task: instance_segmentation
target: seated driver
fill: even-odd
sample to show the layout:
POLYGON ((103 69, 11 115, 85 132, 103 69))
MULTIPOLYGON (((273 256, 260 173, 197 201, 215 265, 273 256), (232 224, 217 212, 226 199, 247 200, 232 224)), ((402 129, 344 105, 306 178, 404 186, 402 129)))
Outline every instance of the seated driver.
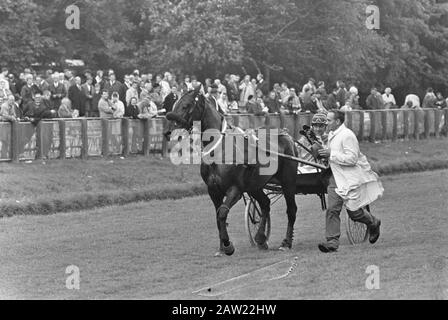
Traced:
MULTIPOLYGON (((323 148, 328 144, 327 123, 327 115, 323 113, 319 113, 314 115, 312 119, 310 133, 311 139, 309 139, 305 136, 303 136, 298 140, 304 147, 299 145, 298 148, 299 153, 298 157, 307 161, 314 162, 321 164, 326 165, 326 161, 319 157, 318 151, 323 148), (313 153, 311 153, 303 147, 307 148, 313 153)), ((313 173, 319 172, 317 168, 299 163, 298 166, 298 174, 313 173)))

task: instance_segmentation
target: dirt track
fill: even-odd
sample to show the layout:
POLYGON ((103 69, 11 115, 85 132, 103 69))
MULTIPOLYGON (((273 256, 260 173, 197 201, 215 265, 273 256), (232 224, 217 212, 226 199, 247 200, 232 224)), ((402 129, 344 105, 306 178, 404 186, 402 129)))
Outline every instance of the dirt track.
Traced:
MULTIPOLYGON (((321 254, 317 249, 317 243, 323 239, 324 216, 320 209, 320 202, 316 196, 297 196, 299 208, 293 251, 285 253, 275 251, 261 252, 250 246, 244 228, 242 202, 233 209, 229 223, 229 234, 237 250, 232 258, 213 258, 218 245, 216 225, 210 199, 203 197, 172 201, 142 203, 121 207, 114 207, 91 211, 43 217, 17 217, 0 220, 0 298, 27 299, 201 299, 193 291, 292 257, 299 257, 297 268, 288 278, 263 284, 256 283, 219 297, 225 299, 424 299, 444 298, 443 291, 448 289, 448 267, 446 263, 448 255, 448 170, 388 177, 382 179, 386 190, 384 198, 375 204, 374 213, 383 220, 382 236, 376 245, 350 246, 344 233, 340 252, 330 255, 321 254), (81 276, 80 291, 66 290, 66 268, 69 264, 79 266, 81 276), (376 264, 380 269, 380 290, 366 290, 366 267, 376 264)), ((272 214, 273 226, 270 244, 273 249, 280 244, 286 228, 286 217, 282 205, 274 207, 272 214)))

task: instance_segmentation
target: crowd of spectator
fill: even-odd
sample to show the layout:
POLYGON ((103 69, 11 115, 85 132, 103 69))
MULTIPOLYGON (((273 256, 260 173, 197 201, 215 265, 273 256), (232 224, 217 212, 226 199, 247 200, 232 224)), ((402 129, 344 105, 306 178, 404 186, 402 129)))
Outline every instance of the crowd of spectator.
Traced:
MULTIPOLYGON (((312 78, 299 89, 284 83, 276 83, 271 87, 260 73, 253 79, 249 74, 242 78, 238 75, 228 74, 222 79, 205 79, 204 84, 200 83, 196 77, 187 75, 177 79, 175 75, 169 72, 162 75, 144 74, 137 70, 125 76, 121 83, 113 70, 93 72, 87 69, 82 75, 75 75, 73 71, 55 72, 48 70, 44 73, 38 74, 27 68, 17 77, 5 67, 0 72, 0 121, 30 121, 36 124, 40 119, 85 117, 146 119, 169 113, 181 95, 198 87, 202 87, 205 95, 218 92, 216 101, 222 113, 248 113, 257 115, 276 114, 295 114, 303 112, 317 113, 335 109, 347 111, 360 109, 358 89, 354 86, 348 86, 342 81, 337 81, 336 86, 327 91, 326 83, 322 81, 317 82, 312 78)), ((408 109, 431 108, 446 108, 448 103, 441 93, 429 88, 422 102, 416 94, 408 95, 402 108, 408 109)), ((365 102, 366 109, 373 110, 399 108, 390 88, 386 88, 383 95, 373 87, 365 102)))

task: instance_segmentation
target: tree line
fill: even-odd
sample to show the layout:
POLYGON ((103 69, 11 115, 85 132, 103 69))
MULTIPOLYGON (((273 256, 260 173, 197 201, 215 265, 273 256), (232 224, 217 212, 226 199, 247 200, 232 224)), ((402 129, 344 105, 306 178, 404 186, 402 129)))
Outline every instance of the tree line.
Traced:
POLYGON ((292 85, 304 84, 310 76, 331 84, 339 80, 354 84, 363 92, 369 92, 372 86, 391 87, 398 96, 410 93, 423 94, 428 86, 448 94, 448 1, 424 0, 219 0, 87 0, 75 2, 80 10, 80 30, 66 29, 66 8, 74 2, 70 0, 0 0, 0 62, 17 71, 36 63, 47 64, 73 58, 83 59, 91 69, 114 69, 120 74, 136 69, 157 73, 169 70, 177 74, 195 74, 198 78, 219 77, 229 73, 244 74, 264 73, 273 83, 285 81, 292 85), (379 30, 369 30, 366 26, 366 7, 372 4, 378 6, 380 14, 379 30))

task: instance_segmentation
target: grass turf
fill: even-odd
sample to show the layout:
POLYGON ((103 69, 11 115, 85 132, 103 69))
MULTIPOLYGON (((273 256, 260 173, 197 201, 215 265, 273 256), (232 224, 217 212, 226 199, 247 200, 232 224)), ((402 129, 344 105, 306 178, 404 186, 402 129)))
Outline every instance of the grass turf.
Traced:
MULTIPOLYGON (((50 214, 57 212, 76 211, 116 204, 124 204, 140 201, 175 199, 203 194, 207 192, 199 174, 199 166, 195 165, 174 166, 168 159, 135 157, 125 159, 117 158, 90 160, 36 161, 30 164, 22 163, 18 164, 0 163, 0 216, 50 214)), ((426 140, 377 144, 369 143, 361 143, 361 150, 366 154, 374 169, 380 174, 388 174, 448 168, 448 139, 426 140)))

